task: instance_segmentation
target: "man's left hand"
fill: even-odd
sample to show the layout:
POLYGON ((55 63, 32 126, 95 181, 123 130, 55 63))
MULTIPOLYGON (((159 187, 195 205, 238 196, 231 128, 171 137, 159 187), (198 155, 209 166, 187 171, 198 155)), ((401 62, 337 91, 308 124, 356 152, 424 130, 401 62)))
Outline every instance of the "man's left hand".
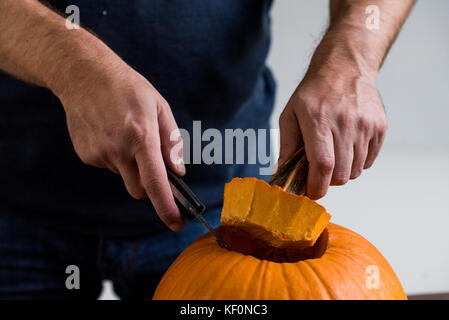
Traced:
POLYGON ((291 97, 280 118, 281 150, 279 164, 285 162, 304 142, 309 163, 309 173, 307 187, 307 195, 313 199, 318 199, 324 196, 327 192, 329 185, 343 185, 350 179, 354 179, 361 175, 363 169, 371 167, 381 148, 387 128, 387 122, 383 104, 375 85, 373 77, 361 75, 345 74, 341 72, 325 72, 321 71, 308 74, 291 97))

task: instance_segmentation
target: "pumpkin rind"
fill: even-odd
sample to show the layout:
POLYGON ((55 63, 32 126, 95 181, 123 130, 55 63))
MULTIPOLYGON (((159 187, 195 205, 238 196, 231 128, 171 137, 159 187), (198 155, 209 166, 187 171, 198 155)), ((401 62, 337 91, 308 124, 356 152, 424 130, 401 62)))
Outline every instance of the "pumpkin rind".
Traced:
MULTIPOLYGON (((265 260, 260 260, 252 256, 221 248, 210 233, 203 235, 186 249, 170 267, 162 279, 154 295, 155 300, 185 299, 189 300, 218 299, 248 299, 252 300, 267 299, 281 300, 290 299, 407 299, 398 279, 390 265, 376 248, 361 236, 343 227, 330 223, 327 227, 328 237, 327 248, 321 257, 294 262, 285 262, 281 263, 265 260), (378 270, 378 281, 372 282, 372 275, 368 270, 378 270)), ((220 232, 227 232, 226 228, 221 227, 220 232)))

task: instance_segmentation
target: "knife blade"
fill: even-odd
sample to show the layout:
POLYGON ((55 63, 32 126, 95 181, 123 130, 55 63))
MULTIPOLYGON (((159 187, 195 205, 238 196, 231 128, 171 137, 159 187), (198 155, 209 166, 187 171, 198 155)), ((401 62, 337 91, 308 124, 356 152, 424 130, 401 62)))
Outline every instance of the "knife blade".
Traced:
POLYGON ((172 192, 176 203, 181 213, 185 218, 189 220, 198 219, 210 232, 216 239, 219 245, 224 248, 229 248, 227 244, 218 236, 214 230, 207 221, 202 215, 206 208, 206 207, 199 198, 187 185, 183 180, 170 169, 166 167, 169 182, 170 186, 172 192))

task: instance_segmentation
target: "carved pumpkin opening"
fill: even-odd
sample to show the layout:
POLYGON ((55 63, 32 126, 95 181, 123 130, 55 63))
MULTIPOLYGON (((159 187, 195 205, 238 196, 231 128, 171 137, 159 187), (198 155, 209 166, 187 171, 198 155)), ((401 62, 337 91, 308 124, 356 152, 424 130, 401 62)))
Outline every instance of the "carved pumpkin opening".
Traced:
POLYGON ((328 243, 328 233, 327 229, 324 230, 313 246, 305 247, 296 245, 280 247, 276 247, 260 239, 254 238, 250 233, 238 228, 222 226, 216 229, 217 234, 226 242, 230 250, 242 253, 242 254, 249 255, 261 260, 266 260, 274 262, 297 262, 303 260, 320 258, 326 251, 328 243))

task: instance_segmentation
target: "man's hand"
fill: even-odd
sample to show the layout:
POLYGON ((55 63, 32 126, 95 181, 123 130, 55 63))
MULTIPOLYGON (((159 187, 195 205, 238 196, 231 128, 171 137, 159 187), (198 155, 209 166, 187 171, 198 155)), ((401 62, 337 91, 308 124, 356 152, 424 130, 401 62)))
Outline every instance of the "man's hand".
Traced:
POLYGON ((171 151, 175 144, 183 143, 181 139, 174 141, 170 137, 178 128, 169 106, 165 100, 149 82, 123 63, 112 72, 97 73, 92 77, 86 76, 75 90, 64 91, 58 95, 65 109, 69 132, 76 152, 83 162, 92 166, 109 169, 115 173, 120 174, 130 195, 137 199, 149 198, 163 222, 173 230, 182 229, 183 220, 174 201, 165 170, 165 163, 179 175, 185 175, 185 168, 182 162, 182 154, 178 154, 178 159, 172 159, 171 151))
POLYGON ((31 0, 0 0, 0 69, 31 83, 48 88, 60 99, 65 109, 69 131, 75 150, 84 163, 94 166, 108 168, 112 171, 121 175, 131 196, 138 199, 149 198, 163 222, 173 230, 180 230, 183 225, 183 220, 175 203, 168 181, 165 164, 178 174, 182 176, 185 172, 181 153, 177 159, 171 159, 171 148, 176 144, 178 149, 182 141, 171 141, 171 133, 178 129, 168 104, 152 85, 130 67, 97 38, 82 28, 78 30, 66 30, 64 19, 37 1, 31 0))
POLYGON ((379 10, 379 30, 368 29, 365 23, 366 9, 373 2, 364 0, 331 0, 331 24, 325 36, 315 52, 306 75, 290 99, 279 119, 281 142, 279 164, 285 163, 304 143, 309 164, 309 172, 307 184, 307 195, 313 199, 319 199, 327 193, 329 185, 343 185, 350 179, 354 179, 361 175, 363 169, 369 168, 373 163, 381 148, 387 128, 387 122, 383 105, 375 84, 377 73, 388 50, 413 4, 413 0, 396 1, 392 0, 380 0, 375 2, 379 10))
POLYGON ((343 185, 350 179, 354 179, 361 175, 362 170, 370 167, 378 154, 385 136, 387 126, 387 122, 382 102, 371 78, 360 76, 345 76, 338 74, 316 75, 307 76, 296 90, 280 117, 282 152, 279 162, 287 161, 287 155, 293 154, 303 142, 306 147, 306 153, 310 164, 307 191, 308 196, 314 199, 319 199, 326 194, 329 185, 343 185))

